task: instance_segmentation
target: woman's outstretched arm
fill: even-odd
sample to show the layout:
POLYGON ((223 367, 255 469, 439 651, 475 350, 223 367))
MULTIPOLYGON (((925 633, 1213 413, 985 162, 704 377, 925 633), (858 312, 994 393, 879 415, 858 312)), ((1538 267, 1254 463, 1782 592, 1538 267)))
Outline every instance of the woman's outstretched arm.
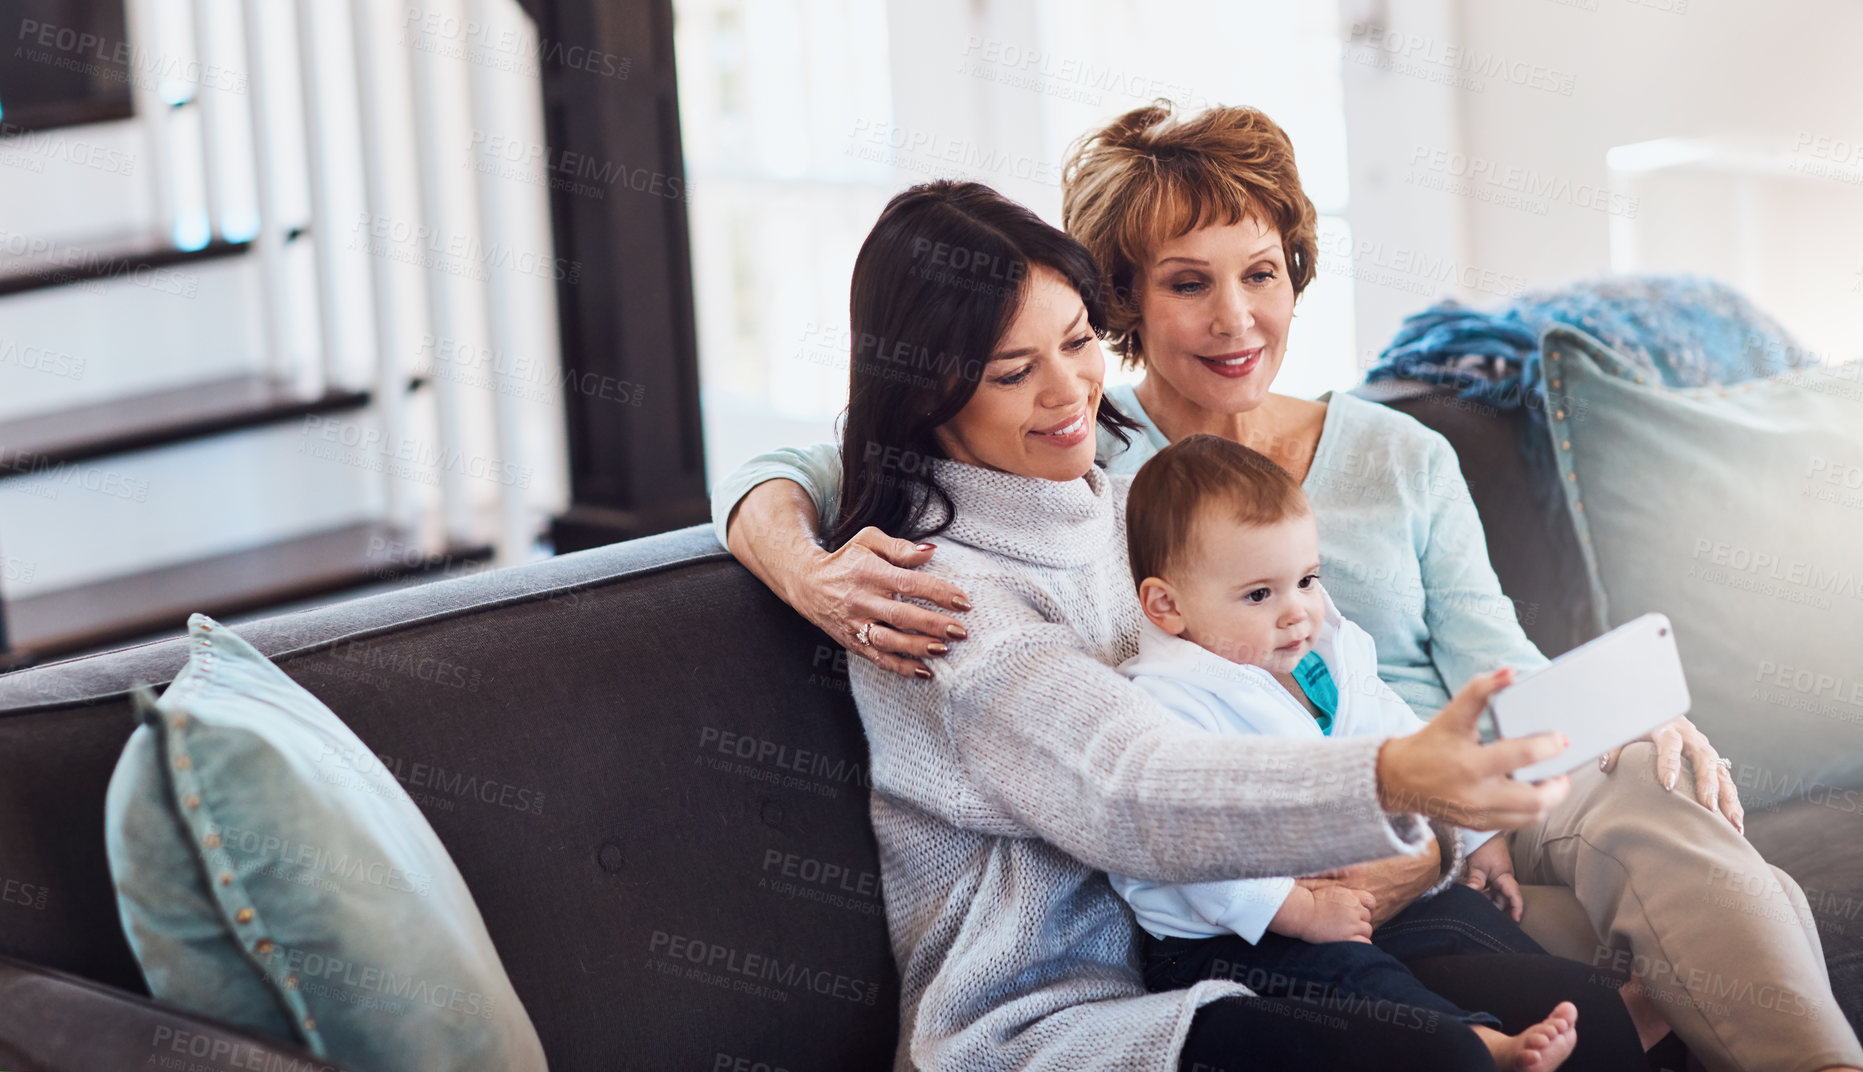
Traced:
POLYGON ((935 610, 895 600, 895 593, 961 611, 969 607, 960 588, 915 570, 933 558, 934 544, 914 545, 869 527, 832 554, 821 547, 820 531, 835 515, 841 475, 839 453, 829 444, 780 450, 754 458, 718 484, 713 496, 714 523, 722 543, 780 598, 851 652, 901 676, 928 676, 923 660, 940 656, 966 635, 958 620, 935 610), (860 630, 870 623, 869 644, 860 642, 860 630))
POLYGON ((1507 772, 1561 750, 1550 735, 1480 745, 1474 724, 1499 679, 1484 674, 1423 731, 1408 738, 1311 741, 1210 735, 1186 724, 1102 661, 1070 626, 1044 618, 1029 602, 995 587, 972 583, 979 606, 968 616, 974 639, 934 667, 933 695, 869 671, 857 687, 877 766, 889 764, 888 779, 911 799, 948 811, 951 821, 1001 835, 1034 833, 1091 866, 1152 882, 1193 882, 1307 873, 1419 849, 1430 837, 1417 812, 1472 826, 1514 827, 1534 821, 1568 790, 1562 779, 1535 787, 1511 781, 1507 772), (936 713, 970 783, 987 802, 966 803, 948 768, 900 750, 923 737, 927 711, 936 713), (991 825, 998 814, 1013 822, 1013 830, 991 825))

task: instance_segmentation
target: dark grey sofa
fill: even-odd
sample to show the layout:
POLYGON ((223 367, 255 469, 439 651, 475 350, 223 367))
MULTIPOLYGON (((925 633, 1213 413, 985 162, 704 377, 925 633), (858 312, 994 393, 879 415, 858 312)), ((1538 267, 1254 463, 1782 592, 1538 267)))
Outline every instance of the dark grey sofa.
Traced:
MULTIPOLYGON (((867 757, 841 654, 732 561, 704 529, 694 529, 253 623, 239 631, 348 721, 420 803, 462 871, 557 1072, 627 1069, 805 1070, 887 1067, 894 1047, 897 994, 867 813, 867 757)), ((136 682, 167 683, 185 660, 179 639, 0 676, 0 890, 0 1005, 0 1069, 142 1068, 177 1029, 214 1030, 129 996, 146 992, 117 922, 102 843, 104 786, 132 725, 127 690, 136 682), (8 1033, 26 1028, 8 994, 31 996, 31 1024, 43 1040, 39 1051, 8 1050, 8 1033), (133 1030, 86 1029, 119 1019, 133 1030)), ((1513 448, 1519 420, 1426 397, 1391 402, 1445 433, 1460 452, 1503 581, 1534 639, 1551 654, 1585 639, 1582 573, 1553 503, 1538 500, 1513 448)), ((1753 818, 1750 836, 1806 886, 1863 897, 1863 853, 1833 810, 1804 804, 1753 818)), ((1830 918, 1825 947, 1854 1023, 1863 982, 1863 939, 1855 922, 1830 918)))

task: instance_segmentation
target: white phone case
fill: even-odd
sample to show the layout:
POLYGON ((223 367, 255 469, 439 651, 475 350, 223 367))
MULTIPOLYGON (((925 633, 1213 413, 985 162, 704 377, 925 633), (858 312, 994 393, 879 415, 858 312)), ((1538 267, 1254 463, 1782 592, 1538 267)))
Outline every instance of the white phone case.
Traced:
POLYGON ((1561 655, 1543 669, 1522 678, 1489 698, 1489 709, 1499 736, 1513 738, 1544 732, 1566 733, 1571 745, 1554 758, 1513 772, 1515 780, 1537 781, 1576 769, 1612 748, 1641 737, 1659 725, 1690 711, 1690 698, 1671 624, 1665 615, 1650 612, 1561 655))

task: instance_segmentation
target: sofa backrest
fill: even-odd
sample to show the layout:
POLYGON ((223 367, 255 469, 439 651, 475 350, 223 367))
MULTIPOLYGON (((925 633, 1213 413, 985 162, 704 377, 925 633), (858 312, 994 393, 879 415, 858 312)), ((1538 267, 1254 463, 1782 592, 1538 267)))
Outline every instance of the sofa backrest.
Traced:
POLYGON ((1354 391, 1407 414, 1445 437, 1455 450, 1472 499, 1482 519, 1490 558, 1504 593, 1511 598, 1524 631, 1547 657, 1558 656, 1598 634, 1586 566, 1552 461, 1549 433, 1523 409, 1504 410, 1458 398, 1454 390, 1387 381, 1354 391))
MULTIPOLYGON (((558 1072, 622 1068, 869 1068, 889 1065, 896 1035, 897 990, 868 815, 866 750, 841 655, 697 528, 239 626, 239 631, 342 717, 393 770, 442 838, 477 900, 492 938, 558 1072)), ((113 765, 133 725, 126 694, 134 683, 167 683, 186 659, 181 641, 167 641, 0 677, 0 890, 0 953, 140 992, 141 978, 120 931, 103 850, 102 799, 113 765)))

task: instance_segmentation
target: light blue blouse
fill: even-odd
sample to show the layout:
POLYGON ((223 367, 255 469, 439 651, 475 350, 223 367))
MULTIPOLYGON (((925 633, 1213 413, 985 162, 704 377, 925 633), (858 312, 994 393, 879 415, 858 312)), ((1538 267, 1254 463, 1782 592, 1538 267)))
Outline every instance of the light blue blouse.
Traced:
MULTIPOLYGON (((1430 718, 1470 677, 1505 665, 1525 674, 1547 662, 1521 628, 1512 601, 1503 595, 1488 558, 1483 530, 1454 451, 1443 437, 1407 415, 1353 395, 1328 392, 1322 434, 1303 486, 1319 523, 1322 579, 1342 614, 1370 634, 1376 643, 1379 674, 1421 717, 1430 718)), ((747 492, 765 480, 790 479, 804 488, 825 520, 835 516, 841 480, 839 451, 832 443, 806 448, 785 448, 755 457, 719 483, 712 492, 713 521, 722 544, 731 512, 747 492)), ((1101 428, 1098 459, 1112 473, 1131 473, 1168 443, 1140 405, 1130 385, 1113 385, 1106 393, 1118 408, 1144 425, 1127 447, 1101 428)), ((1124 557, 1124 547, 1109 547, 1106 553, 1124 557)))

